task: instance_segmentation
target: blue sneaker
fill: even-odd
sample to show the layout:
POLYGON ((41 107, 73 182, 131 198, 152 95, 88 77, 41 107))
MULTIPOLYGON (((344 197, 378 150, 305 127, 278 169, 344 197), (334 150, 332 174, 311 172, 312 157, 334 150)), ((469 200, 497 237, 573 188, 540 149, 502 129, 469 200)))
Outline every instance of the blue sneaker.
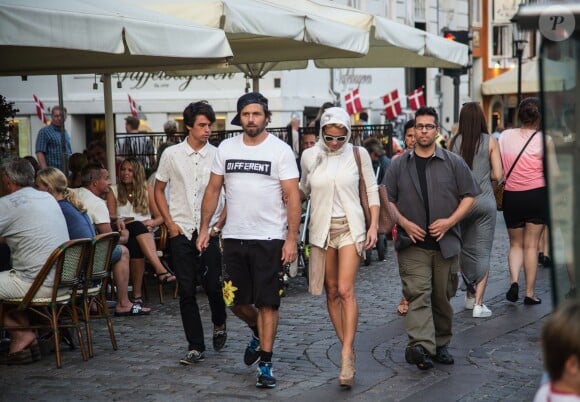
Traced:
POLYGON ((276 385, 276 380, 273 374, 272 363, 260 363, 257 370, 257 378, 256 387, 261 388, 274 388, 276 385))
POLYGON ((259 361, 260 355, 260 340, 253 335, 245 351, 244 358, 244 363, 248 366, 252 365, 259 361))

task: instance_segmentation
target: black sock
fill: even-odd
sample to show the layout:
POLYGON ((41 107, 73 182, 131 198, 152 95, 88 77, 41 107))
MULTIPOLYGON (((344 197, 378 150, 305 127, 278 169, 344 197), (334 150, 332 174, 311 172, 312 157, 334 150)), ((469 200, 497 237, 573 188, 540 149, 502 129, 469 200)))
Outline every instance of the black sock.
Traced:
POLYGON ((258 339, 259 339, 258 328, 257 326, 249 326, 249 327, 252 331, 254 335, 255 338, 258 339))
POLYGON ((270 363, 272 359, 273 352, 266 352, 261 350, 260 353, 260 363, 270 363))

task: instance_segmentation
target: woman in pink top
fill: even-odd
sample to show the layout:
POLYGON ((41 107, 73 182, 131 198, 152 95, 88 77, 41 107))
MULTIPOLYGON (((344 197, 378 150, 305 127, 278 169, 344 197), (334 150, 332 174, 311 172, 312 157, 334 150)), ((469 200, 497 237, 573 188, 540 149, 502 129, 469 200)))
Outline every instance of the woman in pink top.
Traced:
POLYGON ((499 141, 500 151, 504 172, 509 172, 518 155, 528 140, 533 136, 505 183, 503 206, 504 217, 508 231, 510 242, 510 247, 508 260, 510 272, 511 286, 505 298, 511 302, 517 302, 519 289, 518 280, 522 265, 524 266, 525 282, 525 295, 524 304, 529 305, 541 304, 541 300, 535 296, 535 287, 538 259, 537 249, 540 237, 548 219, 547 215, 548 207, 546 186, 544 177, 543 160, 544 151, 543 144, 543 134, 538 131, 540 127, 540 104, 538 98, 526 98, 519 104, 518 117, 522 126, 516 129, 511 129, 503 131, 499 141))

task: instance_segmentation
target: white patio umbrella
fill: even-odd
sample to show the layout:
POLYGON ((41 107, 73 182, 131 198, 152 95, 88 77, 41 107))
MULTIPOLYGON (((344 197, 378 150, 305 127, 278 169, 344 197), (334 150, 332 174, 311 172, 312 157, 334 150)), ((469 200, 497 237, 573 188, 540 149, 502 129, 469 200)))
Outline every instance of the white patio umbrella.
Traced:
MULTIPOLYGON (((224 29, 234 55, 229 68, 218 72, 243 72, 253 79, 254 91, 259 89, 258 79, 272 69, 283 70, 305 68, 309 59, 337 57, 345 58, 361 56, 368 51, 369 41, 368 33, 372 20, 371 16, 363 16, 356 25, 344 24, 319 14, 313 14, 306 10, 290 7, 283 2, 277 3, 261 0, 129 0, 153 10, 188 19, 198 24, 224 29)), ((214 69, 196 72, 196 74, 205 74, 216 73, 214 69)), ((186 70, 174 74, 189 74, 186 70)))
MULTIPOLYGON (((155 71, 182 68, 214 67, 225 64, 233 53, 222 30, 199 26, 191 22, 158 14, 122 0, 0 0, 0 52, 2 59, 0 66, 0 75, 32 75, 90 73, 105 73, 105 102, 108 166, 114 179, 114 129, 112 107, 112 94, 109 73, 129 71, 155 71)), ((62 96, 60 102, 62 108, 62 96)))
MULTIPOLYGON (((145 0, 146 6, 175 15, 184 15, 199 23, 209 26, 221 26, 226 32, 235 54, 228 72, 242 71, 253 80, 253 89, 258 91, 258 79, 271 70, 286 70, 306 67, 308 59, 312 59, 318 68, 434 67, 441 68, 458 68, 468 64, 468 47, 421 30, 378 16, 374 16, 351 7, 340 5, 330 1, 320 0, 174 0, 161 4, 154 0, 145 0), (349 53, 346 58, 342 54, 344 50, 331 49, 314 53, 294 48, 286 48, 287 44, 274 42, 275 28, 281 25, 277 19, 262 10, 291 13, 307 16, 307 31, 317 29, 316 39, 339 48, 345 44, 345 37, 353 41, 352 30, 357 32, 357 42, 362 31, 369 45, 368 51, 356 57, 349 53), (264 48, 261 41, 267 36, 271 43, 277 44, 274 49, 264 48), (206 17, 213 12, 205 6, 212 3, 217 12, 211 17, 206 17), (200 9, 196 7, 204 7, 206 14, 200 9)), ((216 73, 212 70, 204 70, 198 74, 216 73)), ((185 70, 178 74, 188 74, 185 70)))
POLYGON ((466 45, 450 41, 438 36, 380 16, 374 16, 348 6, 343 6, 327 0, 262 0, 268 3, 286 7, 290 9, 306 11, 313 16, 323 16, 328 19, 333 20, 343 25, 366 29, 370 41, 369 51, 361 57, 353 58, 343 58, 338 55, 331 57, 313 57, 316 66, 322 68, 376 68, 399 67, 416 67, 459 68, 468 64, 468 49, 466 45))

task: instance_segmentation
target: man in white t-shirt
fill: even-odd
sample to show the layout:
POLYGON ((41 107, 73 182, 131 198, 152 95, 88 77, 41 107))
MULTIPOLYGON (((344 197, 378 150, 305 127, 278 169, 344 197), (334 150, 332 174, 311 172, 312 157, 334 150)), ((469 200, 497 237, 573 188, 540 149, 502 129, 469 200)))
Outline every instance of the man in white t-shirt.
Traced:
MULTIPOLYGON (((13 262, 11 270, 0 272, 0 300, 24 297, 48 258, 54 250, 69 239, 65 218, 56 200, 48 193, 34 189, 34 169, 27 160, 20 158, 8 162, 0 168, 0 242, 7 244, 10 249, 13 262)), ((10 334, 11 341, 8 358, 8 364, 20 364, 29 363, 40 358, 35 332, 31 330, 11 330, 10 327, 29 326, 28 313, 16 309, 5 312, 3 325, 10 334)), ((48 275, 44 283, 36 293, 36 297, 51 297, 54 275, 54 269, 48 275)))
MULTIPOLYGON (((99 163, 93 163, 84 166, 81 172, 82 188, 75 189, 83 205, 87 208, 87 212, 98 234, 113 232, 110 220, 110 215, 105 201, 102 197, 106 195, 110 189, 111 182, 108 171, 99 163)), ((114 250, 111 259, 111 264, 113 264, 113 274, 117 291, 117 303, 115 309, 115 316, 127 316, 148 315, 151 309, 143 307, 141 304, 131 302, 128 296, 129 268, 129 251, 124 245, 118 244, 114 250)), ((121 242, 125 241, 128 236, 128 232, 123 233, 124 225, 121 220, 117 223, 121 234, 121 242)))
POLYGON ((226 325, 226 310, 221 288, 222 263, 219 242, 219 236, 225 220, 224 202, 222 196, 215 212, 204 228, 206 233, 210 230, 208 245, 201 257, 196 247, 196 241, 201 228, 201 202, 206 185, 209 180, 211 168, 217 149, 207 142, 211 133, 211 124, 215 122, 215 114, 211 105, 204 101, 190 103, 183 111, 183 121, 187 136, 183 141, 166 149, 161 157, 155 180, 155 199, 168 230, 172 262, 172 266, 178 280, 181 317, 188 345, 188 353, 179 361, 183 366, 204 361, 205 344, 203 328, 199 309, 196 299, 196 277, 200 275, 209 303, 213 327, 213 347, 217 352, 224 347, 227 338, 226 325), (169 198, 165 195, 169 187, 169 198))
POLYGON ((253 92, 244 95, 237 100, 237 113, 231 124, 243 126, 243 134, 223 141, 220 145, 212 167, 212 173, 204 195, 201 210, 201 231, 196 245, 201 252, 207 248, 209 239, 208 229, 210 220, 217 206, 222 186, 226 189, 227 220, 222 232, 224 248, 224 299, 234 314, 247 323, 254 333, 245 353, 244 362, 250 366, 259 360, 257 388, 274 388, 277 380, 272 375, 272 351, 277 330, 280 295, 283 285, 283 266, 295 260, 297 255, 297 238, 301 212, 298 185, 298 170, 292 149, 285 143, 265 130, 270 117, 267 99, 259 93, 253 92))

